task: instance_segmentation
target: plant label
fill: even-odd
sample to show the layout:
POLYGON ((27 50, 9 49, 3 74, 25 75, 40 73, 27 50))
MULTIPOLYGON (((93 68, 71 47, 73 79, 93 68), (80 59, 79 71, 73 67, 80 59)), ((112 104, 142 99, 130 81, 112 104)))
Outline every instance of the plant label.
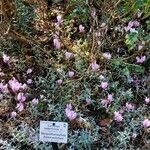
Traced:
POLYGON ((48 142, 63 143, 67 143, 68 133, 68 123, 64 122, 60 122, 48 121, 40 121, 40 133, 39 137, 40 141, 44 142, 48 142))

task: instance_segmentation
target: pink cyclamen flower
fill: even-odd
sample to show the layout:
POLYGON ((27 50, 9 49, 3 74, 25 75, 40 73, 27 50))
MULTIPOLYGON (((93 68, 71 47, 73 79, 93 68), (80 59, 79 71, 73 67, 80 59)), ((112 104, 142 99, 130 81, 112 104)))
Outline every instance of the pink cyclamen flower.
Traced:
POLYGON ((148 104, 150 103, 150 98, 146 97, 145 99, 145 103, 148 104))
POLYGON ((56 49, 60 49, 61 48, 61 44, 59 39, 58 38, 54 38, 53 42, 54 46, 56 49))
POLYGON ((81 33, 85 31, 84 29, 86 28, 82 25, 79 25, 79 32, 81 33))
POLYGON ((128 26, 128 27, 132 28, 134 24, 133 21, 129 21, 128 26))
POLYGON ((125 29, 126 31, 135 32, 137 32, 134 27, 137 27, 141 24, 137 21, 130 21, 128 24, 127 28, 126 26, 125 29))
POLYGON ((32 79, 28 79, 27 82, 27 84, 32 84, 33 80, 32 82, 32 79))
POLYGON ((2 72, 0 72, 0 77, 2 77, 6 75, 2 72))
POLYGON ((108 99, 103 99, 101 102, 101 103, 106 109, 108 107, 109 103, 108 99))
POLYGON ((93 71, 97 71, 99 69, 99 65, 95 62, 97 61, 93 61, 93 63, 91 63, 91 67, 93 71))
POLYGON ((122 114, 119 113, 121 112, 114 112, 114 120, 118 122, 121 122, 123 119, 122 114))
POLYGON ((21 87, 24 91, 25 90, 28 88, 27 84, 24 83, 21 87))
POLYGON ((65 109, 65 113, 69 120, 71 121, 75 119, 76 119, 77 115, 77 113, 71 109, 73 109, 73 108, 71 104, 67 104, 66 108, 65 109))
POLYGON ((108 83, 106 82, 101 82, 101 83, 100 87, 105 90, 107 89, 108 85, 108 83))
POLYGON ((146 57, 147 56, 143 56, 139 57, 136 57, 137 63, 140 63, 141 64, 145 61, 146 57))
POLYGON ((39 102, 39 100, 35 98, 32 100, 32 104, 35 105, 37 105, 39 102))
POLYGON ((106 52, 107 53, 103 53, 103 57, 109 60, 110 58, 111 60, 111 54, 106 52))
POLYGON ((73 108, 71 104, 67 104, 66 107, 66 109, 68 109, 72 110, 73 108))
POLYGON ((73 53, 69 52, 65 52, 65 58, 66 60, 70 60, 73 56, 73 53))
POLYGON ((74 76, 75 73, 73 71, 69 71, 68 74, 68 75, 70 78, 74 76))
POLYGON ((149 119, 145 119, 143 122, 143 127, 146 128, 150 127, 150 120, 149 119))
POLYGON ((18 101, 23 102, 26 100, 26 97, 24 93, 20 92, 19 94, 18 92, 17 99, 18 101))
POLYGON ((16 93, 17 92, 22 88, 22 84, 18 82, 18 79, 17 81, 14 77, 10 80, 9 81, 9 85, 13 92, 16 93))
POLYGON ((137 134, 135 133, 134 134, 133 132, 132 137, 134 140, 137 136, 137 134))
POLYGON ((5 93, 5 94, 9 92, 8 89, 8 85, 6 83, 5 85, 2 83, 0 83, 0 92, 5 93))
POLYGON ((113 102, 113 96, 110 94, 109 93, 107 98, 111 104, 112 100, 113 102))
POLYGON ((140 25, 141 24, 137 21, 133 21, 133 26, 135 27, 139 27, 140 25))
POLYGON ((7 64, 9 63, 10 59, 10 57, 3 53, 3 62, 7 64))
POLYGON ((56 83, 57 85, 61 85, 63 82, 63 80, 61 79, 57 80, 56 83))
POLYGON ((24 110, 24 104, 20 102, 16 104, 18 105, 15 107, 19 110, 17 111, 21 111, 20 112, 24 110))
POLYGON ((31 68, 27 69, 27 72, 25 73, 29 74, 32 73, 33 70, 31 68))
POLYGON ((14 110, 13 113, 12 111, 10 115, 11 117, 11 118, 15 119, 17 114, 14 110))
POLYGON ((66 115, 71 122, 73 120, 76 119, 77 115, 78 114, 74 111, 67 108, 65 110, 66 115))
POLYGON ((128 103, 126 103, 126 107, 128 111, 130 111, 134 110, 134 106, 132 104, 128 103))
POLYGON ((59 14, 57 17, 57 22, 59 26, 63 21, 62 22, 62 18, 59 14))

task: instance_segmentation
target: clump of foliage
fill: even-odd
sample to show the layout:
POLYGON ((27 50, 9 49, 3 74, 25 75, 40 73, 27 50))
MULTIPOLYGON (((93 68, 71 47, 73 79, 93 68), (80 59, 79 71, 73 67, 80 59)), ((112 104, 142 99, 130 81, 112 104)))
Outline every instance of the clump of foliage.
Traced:
POLYGON ((52 6, 47 6, 48 1, 39 2, 16 0, 14 4, 16 5, 15 13, 11 14, 14 21, 12 21, 10 27, 5 34, 0 37, 0 99, 2 111, 1 115, 2 125, 2 134, 0 144, 1 149, 41 149, 52 149, 51 143, 44 143, 39 140, 39 120, 62 121, 69 123, 68 144, 58 144, 59 149, 79 150, 114 149, 148 149, 150 144, 150 118, 149 114, 150 98, 149 92, 150 90, 150 57, 149 44, 150 38, 148 34, 149 28, 149 17, 148 12, 149 4, 149 0, 127 1, 104 1, 72 0, 64 3, 58 2, 52 3, 52 6))

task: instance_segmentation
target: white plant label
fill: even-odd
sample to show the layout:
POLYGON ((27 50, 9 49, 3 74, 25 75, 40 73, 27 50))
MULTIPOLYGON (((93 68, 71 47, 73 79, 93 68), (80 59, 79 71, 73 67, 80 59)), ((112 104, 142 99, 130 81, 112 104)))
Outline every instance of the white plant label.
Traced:
POLYGON ((60 122, 48 121, 40 121, 40 133, 39 137, 40 141, 47 142, 65 143, 67 143, 68 133, 68 123, 64 122, 60 122))

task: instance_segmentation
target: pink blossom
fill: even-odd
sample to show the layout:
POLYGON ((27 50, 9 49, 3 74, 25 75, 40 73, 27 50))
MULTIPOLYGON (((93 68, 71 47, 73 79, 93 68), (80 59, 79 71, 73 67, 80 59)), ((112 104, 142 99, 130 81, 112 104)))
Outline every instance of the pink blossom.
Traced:
POLYGON ((75 73, 73 71, 69 71, 68 74, 68 75, 70 78, 74 76, 75 73))
POLYGON ((76 112, 72 110, 72 105, 71 104, 67 104, 67 105, 65 109, 65 113, 68 118, 71 122, 73 120, 77 117, 77 113, 76 112))
POLYGON ((3 53, 3 62, 7 64, 9 63, 10 59, 10 57, 3 53))
POLYGON ((134 27, 137 27, 141 24, 137 21, 130 21, 128 24, 127 28, 126 26, 125 29, 126 31, 135 32, 137 32, 134 27))
POLYGON ((22 84, 20 83, 13 77, 13 79, 9 80, 9 85, 12 90, 12 91, 16 93, 17 92, 22 88, 22 84))
POLYGON ((28 88, 27 84, 24 83, 21 87, 24 91, 25 90, 28 88))
POLYGON ((16 104, 18 105, 15 107, 19 110, 17 111, 21 111, 20 112, 24 110, 24 104, 20 102, 16 104))
POLYGON ((108 99, 103 99, 101 102, 101 103, 106 109, 108 107, 109 103, 108 99))
POLYGON ((32 84, 33 80, 32 82, 32 79, 28 79, 27 82, 27 84, 32 84))
POLYGON ((59 26, 63 21, 62 22, 62 18, 59 14, 57 17, 57 22, 59 26))
POLYGON ((32 100, 32 104, 35 105, 37 105, 39 102, 39 100, 35 98, 32 100))
POLYGON ((61 44, 59 39, 58 38, 54 38, 53 43, 54 43, 54 47, 57 49, 60 49, 61 48, 61 44))
POLYGON ((104 107, 107 108, 108 106, 109 105, 110 105, 113 100, 113 98, 111 94, 108 94, 108 95, 107 99, 103 99, 101 102, 104 107))
POLYGON ((145 103, 148 104, 150 103, 150 98, 146 97, 145 99, 145 103))
POLYGON ((14 110, 13 113, 12 111, 10 115, 11 117, 11 118, 15 119, 17 114, 14 110))
POLYGON ((129 21, 128 26, 130 28, 132 28, 134 24, 133 21, 129 21))
POLYGON ((66 107, 68 109, 72 110, 73 108, 71 104, 67 104, 66 107))
POLYGON ((105 90, 107 89, 108 85, 108 83, 106 82, 101 82, 101 83, 100 87, 105 90))
POLYGON ((115 114, 114 119, 115 121, 120 122, 123 120, 122 114, 121 114, 118 112, 114 112, 114 116, 115 114))
POLYGON ((139 27, 140 25, 141 24, 137 21, 133 21, 134 28, 135 27, 139 27))
POLYGON ((32 73, 33 70, 30 68, 29 68, 26 73, 28 74, 32 73))
POLYGON ((0 77, 2 77, 6 75, 2 72, 0 72, 0 77))
POLYGON ((8 93, 9 92, 8 89, 8 85, 6 83, 5 85, 2 83, 0 83, 0 92, 4 93, 8 93))
POLYGON ((65 56, 66 60, 68 60, 72 58, 73 57, 73 53, 69 52, 65 52, 65 56))
POLYGON ((63 80, 61 79, 57 80, 56 83, 57 85, 61 85, 63 82, 63 80))
POLYGON ((145 61, 146 57, 147 56, 143 56, 139 57, 136 57, 137 63, 141 63, 141 64, 145 61))
POLYGON ((103 53, 103 57, 107 59, 111 59, 111 54, 109 53, 103 53))
POLYGON ((143 127, 146 128, 150 127, 150 120, 149 119, 145 119, 143 122, 143 127))
POLYGON ((20 92, 19 94, 18 92, 17 99, 18 101, 23 102, 26 100, 26 97, 24 93, 20 92))
POLYGON ((137 134, 135 133, 134 134, 133 132, 132 137, 134 140, 137 136, 137 134))
POLYGON ((113 96, 110 94, 109 93, 107 98, 111 104, 112 100, 113 102, 113 96))
POLYGON ((128 103, 126 103, 126 107, 128 111, 130 111, 134 110, 134 106, 132 104, 128 103))
POLYGON ((99 65, 95 62, 97 61, 93 61, 93 63, 91 63, 91 67, 93 71, 97 71, 99 69, 99 65))
POLYGON ((77 115, 78 114, 74 111, 66 108, 65 111, 66 115, 71 122, 73 120, 76 119, 77 115))
POLYGON ((81 33, 85 31, 84 29, 86 28, 82 25, 79 25, 79 32, 81 33))

